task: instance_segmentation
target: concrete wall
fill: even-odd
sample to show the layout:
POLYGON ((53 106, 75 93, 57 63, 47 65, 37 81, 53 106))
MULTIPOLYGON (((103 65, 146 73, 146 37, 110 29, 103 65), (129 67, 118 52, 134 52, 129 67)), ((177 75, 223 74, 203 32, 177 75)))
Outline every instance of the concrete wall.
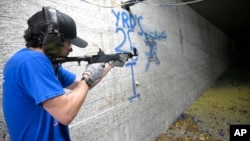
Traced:
MULTIPOLYGON (((18 50, 24 46, 24 41, 22 38, 23 32, 27 27, 26 20, 34 13, 41 10, 42 6, 49 6, 54 7, 72 16, 75 20, 77 24, 78 35, 89 42, 89 47, 82 49, 73 47, 74 50, 71 56, 76 56, 96 53, 99 47, 107 53, 114 53, 122 50, 131 51, 131 48, 136 47, 139 53, 138 58, 128 62, 124 68, 114 68, 100 84, 90 92, 78 115, 70 126, 72 141, 88 141, 86 140, 101 141, 105 140, 114 141, 153 141, 158 135, 166 130, 184 110, 194 102, 227 68, 230 64, 230 60, 229 56, 231 43, 223 33, 187 6, 167 6, 163 7, 142 3, 132 6, 131 9, 132 16, 126 11, 119 7, 111 8, 98 7, 87 3, 81 0, 72 0, 68 1, 64 0, 0 0, 0 69, 2 70, 6 60, 18 50)), ((79 75, 84 71, 84 64, 78 67, 76 63, 66 63, 65 67, 79 75)), ((92 2, 96 4, 108 6, 115 6, 121 2, 120 0, 93 0, 92 2)), ((0 113, 0 140, 4 140, 7 135, 1 108, 0 113)), ((174 0, 159 0, 158 3, 174 3, 179 2, 174 0)), ((0 102, 2 98, 2 85, 0 86, 0 102)), ((3 76, 0 70, 0 77, 1 85, 3 76)))

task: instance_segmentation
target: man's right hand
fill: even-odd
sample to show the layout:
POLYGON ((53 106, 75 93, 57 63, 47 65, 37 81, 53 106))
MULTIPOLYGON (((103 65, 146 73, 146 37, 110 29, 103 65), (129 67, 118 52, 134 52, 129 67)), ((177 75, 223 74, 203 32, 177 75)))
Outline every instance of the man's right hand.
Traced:
POLYGON ((103 71, 105 64, 103 63, 94 63, 92 64, 88 64, 86 65, 86 69, 83 74, 83 76, 88 78, 92 80, 94 82, 102 77, 103 71))

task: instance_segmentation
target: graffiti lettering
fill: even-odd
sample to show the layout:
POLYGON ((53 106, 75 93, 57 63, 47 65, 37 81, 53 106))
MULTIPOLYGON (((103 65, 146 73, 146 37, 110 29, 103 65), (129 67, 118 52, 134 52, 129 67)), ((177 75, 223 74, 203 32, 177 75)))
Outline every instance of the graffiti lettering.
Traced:
POLYGON ((152 32, 146 33, 145 31, 144 35, 147 41, 148 40, 152 40, 165 41, 167 37, 165 33, 166 32, 152 32))
MULTIPOLYGON (((157 52, 157 41, 166 41, 167 37, 166 33, 162 31, 162 32, 155 31, 153 32, 145 32, 143 29, 141 22, 143 18, 142 16, 138 15, 133 15, 124 11, 116 11, 112 9, 112 12, 116 19, 115 25, 116 25, 116 34, 120 34, 124 37, 115 49, 116 52, 125 52, 124 48, 124 44, 128 42, 130 47, 130 51, 132 51, 134 47, 132 43, 131 37, 132 36, 130 35, 135 33, 135 28, 138 26, 139 30, 137 34, 142 37, 145 43, 149 48, 149 52, 145 52, 145 54, 148 60, 145 71, 149 70, 150 63, 154 62, 154 63, 158 65, 160 64, 160 60, 158 59, 157 52)), ((130 67, 131 69, 132 79, 133 91, 134 95, 130 97, 129 96, 129 101, 133 101, 136 98, 140 98, 140 94, 136 92, 135 81, 134 70, 134 66, 135 66, 138 59, 137 57, 137 59, 130 61, 125 64, 126 67, 130 67)))
POLYGON ((129 14, 124 11, 120 12, 121 11, 114 11, 112 8, 112 12, 116 18, 116 27, 120 27, 129 29, 133 29, 134 30, 137 25, 138 25, 141 31, 139 31, 140 36, 143 32, 140 21, 143 19, 142 16, 134 15, 129 14))
MULTIPOLYGON (((137 18, 137 16, 134 16, 125 12, 126 11, 119 12, 121 11, 114 11, 112 8, 112 12, 116 18, 116 32, 117 34, 121 34, 124 37, 115 49, 116 52, 127 52, 122 48, 124 48, 124 44, 127 42, 129 43, 130 51, 132 51, 134 47, 135 48, 132 44, 132 42, 130 36, 131 33, 134 33, 134 29, 137 25, 138 21, 139 20, 143 18, 137 18)), ((134 66, 135 66, 138 59, 137 57, 135 60, 129 61, 125 64, 126 67, 130 67, 131 71, 132 82, 133 90, 133 96, 129 97, 128 100, 132 102, 133 101, 137 98, 140 99, 140 94, 136 92, 135 78, 134 73, 134 66)))

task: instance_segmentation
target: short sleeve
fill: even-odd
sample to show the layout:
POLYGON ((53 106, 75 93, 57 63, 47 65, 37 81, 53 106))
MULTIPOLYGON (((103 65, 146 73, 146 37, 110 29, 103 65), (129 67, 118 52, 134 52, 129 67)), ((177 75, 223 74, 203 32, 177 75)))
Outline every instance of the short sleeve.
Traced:
POLYGON ((58 68, 58 72, 57 76, 63 87, 65 88, 72 84, 75 80, 76 79, 76 75, 68 71, 61 66, 58 68))
POLYGON ((26 94, 35 100, 35 102, 37 105, 41 103, 42 102, 65 93, 63 87, 56 77, 53 66, 47 57, 34 57, 24 61, 22 65, 20 67, 18 73, 20 83, 19 84, 22 90, 24 91, 23 94, 26 94))

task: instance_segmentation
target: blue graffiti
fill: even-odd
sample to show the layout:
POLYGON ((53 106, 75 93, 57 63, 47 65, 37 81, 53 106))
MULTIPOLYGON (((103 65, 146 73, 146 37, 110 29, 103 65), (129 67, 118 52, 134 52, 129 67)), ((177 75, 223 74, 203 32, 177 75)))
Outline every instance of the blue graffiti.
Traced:
POLYGON ((146 67, 146 69, 144 70, 148 71, 149 69, 150 64, 151 62, 155 62, 155 64, 159 65, 160 63, 160 62, 157 56, 157 46, 156 46, 157 44, 154 40, 150 41, 148 40, 143 41, 147 44, 145 45, 148 45, 150 49, 149 52, 145 52, 145 54, 147 57, 148 61, 146 67))
POLYGON ((165 32, 158 32, 154 31, 156 32, 148 32, 150 33, 144 32, 144 37, 145 35, 146 40, 155 40, 162 41, 166 41, 167 35, 166 36, 165 32))
MULTIPOLYGON (((128 41, 130 47, 130 51, 133 51, 134 47, 135 49, 136 47, 132 45, 132 42, 130 36, 131 33, 134 33, 134 29, 136 26, 136 25, 140 26, 140 24, 139 20, 142 19, 141 16, 134 16, 125 12, 115 11, 112 8, 112 12, 116 18, 116 31, 117 35, 119 33, 124 37, 115 49, 116 52, 125 52, 127 51, 123 49, 125 43, 128 41)), ((135 100, 136 99, 140 99, 140 95, 136 90, 135 78, 134 71, 134 66, 135 66, 138 59, 139 58, 136 58, 129 61, 125 64, 126 67, 130 67, 131 71, 132 82, 133 90, 133 96, 132 96, 127 99, 131 102, 135 100)))
MULTIPOLYGON (((135 48, 132 44, 131 37, 130 39, 132 33, 135 34, 135 29, 137 26, 140 30, 136 33, 140 36, 144 38, 143 39, 146 45, 149 46, 149 52, 145 52, 146 58, 147 56, 148 61, 146 65, 146 69, 144 70, 148 71, 149 69, 150 63, 154 62, 154 63, 158 65, 160 64, 160 60, 158 59, 157 52, 157 41, 164 41, 167 39, 167 35, 163 32, 156 32, 158 31, 152 32, 146 32, 144 31, 142 25, 141 27, 141 22, 143 18, 142 16, 134 14, 134 15, 131 14, 124 11, 116 11, 112 9, 112 12, 116 19, 115 25, 116 25, 116 34, 120 34, 124 37, 115 49, 116 52, 125 52, 127 51, 122 48, 124 48, 124 44, 128 42, 130 47, 130 51, 132 51, 134 47, 135 48)), ((125 66, 131 68, 133 90, 134 95, 128 98, 130 102, 137 98, 140 99, 140 94, 136 92, 135 78, 134 73, 134 66, 135 66, 138 59, 138 58, 135 59, 126 63, 125 66)))
POLYGON ((143 29, 141 25, 141 21, 143 18, 142 16, 134 15, 129 14, 124 11, 120 12, 121 11, 114 11, 112 8, 112 12, 116 18, 116 28, 120 28, 124 29, 125 28, 134 30, 137 25, 138 25, 138 26, 140 30, 138 33, 140 35, 144 34, 143 29))
POLYGON ((147 46, 149 46, 149 52, 145 52, 145 54, 147 57, 148 61, 146 66, 145 71, 148 71, 149 69, 150 63, 153 62, 158 65, 160 64, 160 60, 158 59, 157 52, 157 41, 156 43, 157 39, 159 41, 165 41, 167 37, 165 33, 166 32, 148 32, 150 33, 144 32, 144 41, 147 46))

